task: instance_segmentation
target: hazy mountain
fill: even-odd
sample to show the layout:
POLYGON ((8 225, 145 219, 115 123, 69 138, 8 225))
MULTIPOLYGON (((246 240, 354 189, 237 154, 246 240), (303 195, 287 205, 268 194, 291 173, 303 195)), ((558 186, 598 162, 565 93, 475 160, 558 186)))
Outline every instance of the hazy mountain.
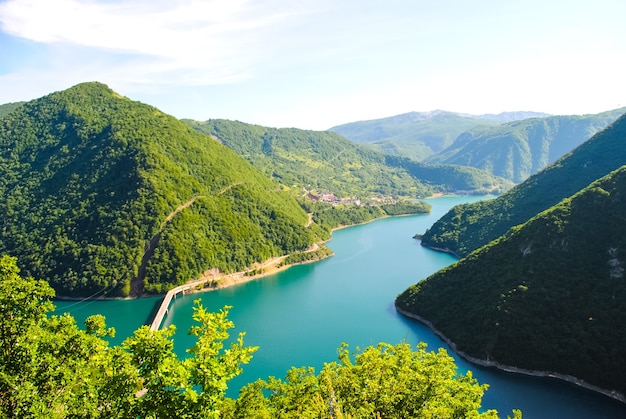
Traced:
POLYGON ((124 98, 100 83, 86 83, 24 104, 0 120, 0 254, 16 255, 23 273, 48 280, 63 295, 136 295, 144 289, 158 291, 193 278, 210 269, 232 272, 275 256, 306 248, 318 239, 307 226, 308 216, 291 195, 278 190, 277 186, 233 151, 153 107, 124 98))
POLYGON ((375 149, 386 154, 403 156, 419 161, 434 153, 442 150, 450 145, 462 133, 477 126, 485 124, 498 124, 495 122, 468 115, 462 115, 451 112, 438 110, 429 112, 413 112, 380 119, 348 123, 333 127, 329 131, 335 132, 354 142, 366 144, 375 149))
POLYGON ((314 190, 332 192, 340 196, 355 196, 365 199, 375 195, 417 197, 430 195, 434 192, 466 191, 473 192, 500 191, 510 188, 512 184, 503 179, 499 179, 482 170, 448 165, 426 165, 404 158, 386 156, 380 153, 350 141, 335 133, 284 128, 278 129, 224 120, 210 120, 205 122, 185 121, 196 129, 211 136, 231 148, 269 177, 289 188, 314 190))
POLYGON ((526 119, 495 126, 477 126, 463 133, 447 148, 428 157, 425 162, 432 163, 465 165, 480 168, 518 183, 547 166, 604 128, 626 112, 626 107, 598 114, 577 116, 556 116, 526 119))
POLYGON ((414 112, 378 119, 347 123, 328 129, 332 131, 338 133, 352 141, 365 144, 386 154, 408 157, 414 160, 420 161, 452 144, 460 134, 478 126, 493 126, 506 122, 533 117, 547 116, 547 114, 532 112, 505 112, 498 114, 491 114, 475 115, 451 112, 440 110, 425 112, 414 112))
POLYGON ((595 180, 626 164, 626 116, 622 116, 612 124, 542 171, 536 174, 501 196, 493 200, 457 206, 451 210, 433 225, 423 236, 422 243, 431 247, 450 251, 463 256, 504 234, 512 227, 525 222, 532 217, 578 191, 595 180))
MULTIPOLYGON (((626 394, 626 330, 623 326, 626 322, 626 165, 568 197, 448 268, 411 287, 399 296, 396 302, 398 309, 420 317, 453 342, 458 350, 479 360, 530 370, 545 371, 575 377, 601 388, 626 394)), ((587 153, 588 164, 592 166, 598 157, 587 153)))
POLYGON ((459 115, 472 117, 482 119, 494 121, 499 123, 503 123, 527 119, 532 118, 542 118, 552 116, 549 114, 540 112, 524 111, 514 111, 512 112, 503 112, 496 114, 483 114, 479 115, 459 114, 459 115))

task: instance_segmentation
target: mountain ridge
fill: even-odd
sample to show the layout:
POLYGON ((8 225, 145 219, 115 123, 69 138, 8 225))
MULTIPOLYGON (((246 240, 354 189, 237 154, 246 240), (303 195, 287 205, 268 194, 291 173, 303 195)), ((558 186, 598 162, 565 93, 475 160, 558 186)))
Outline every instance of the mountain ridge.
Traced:
POLYGON ((306 228, 308 216, 292 196, 277 189, 276 185, 228 148, 197 132, 182 122, 148 105, 125 98, 100 83, 89 82, 25 103, 0 120, 0 192, 5 199, 0 202, 0 252, 17 256, 24 274, 48 280, 61 295, 96 295, 128 296, 151 239, 160 233, 158 245, 145 265, 145 278, 142 284, 146 291, 159 292, 195 277, 210 269, 234 272, 270 258, 306 248, 319 239, 314 226, 306 228), (167 216, 194 197, 199 198, 165 224, 167 216))
POLYGON ((519 183, 564 155, 616 120, 620 116, 626 113, 625 107, 596 114, 575 116, 553 116, 538 118, 530 118, 506 123, 496 126, 477 126, 461 134, 449 147, 426 158, 424 162, 466 165, 483 169, 491 173, 519 183))
POLYGON ((532 217, 578 191, 592 182, 626 164, 626 115, 624 115, 569 153, 520 184, 493 200, 458 206, 453 208, 429 228, 422 237, 422 243, 429 247, 446 250, 463 257, 507 232, 511 227, 525 222, 532 217))
POLYGON ((518 183, 559 158, 626 113, 626 108, 619 108, 595 114, 573 115, 552 115, 536 112, 506 112, 499 114, 472 115, 439 110, 407 113, 385 118, 343 124, 330 129, 357 143, 364 144, 388 155, 407 157, 427 164, 450 164, 476 167, 518 183))
POLYGON ((428 196, 436 192, 469 191, 500 191, 508 189, 512 184, 480 170, 449 165, 427 165, 401 158, 393 158, 350 141, 333 132, 303 130, 292 128, 272 128, 235 121, 217 119, 204 121, 184 120, 193 128, 228 146, 266 175, 287 188, 313 190, 326 193, 333 193, 341 197, 356 197, 362 200, 368 200, 373 196, 415 198, 428 196))

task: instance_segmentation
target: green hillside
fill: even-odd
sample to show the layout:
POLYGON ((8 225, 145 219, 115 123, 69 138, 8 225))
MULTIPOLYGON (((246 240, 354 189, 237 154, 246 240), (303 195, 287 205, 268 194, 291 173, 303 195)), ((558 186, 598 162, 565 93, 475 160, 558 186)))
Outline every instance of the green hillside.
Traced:
POLYGON ((423 198, 435 192, 466 191, 499 191, 507 189, 511 186, 506 180, 496 178, 484 171, 447 165, 429 166, 406 159, 387 156, 349 141, 335 133, 284 128, 278 129, 224 120, 210 120, 205 122, 185 121, 199 131, 207 134, 227 146, 246 159, 263 173, 281 184, 298 192, 304 189, 333 193, 341 197, 356 197, 367 200, 373 196, 423 198))
POLYGON ((624 274, 626 262, 626 165, 567 198, 452 266, 409 288, 397 298, 396 303, 401 310, 420 316, 456 344, 457 349, 472 357, 530 370, 549 371, 576 377, 601 388, 626 393, 626 328, 626 284, 624 274))
POLYGON ((494 200, 457 206, 448 212, 427 231, 422 238, 422 243, 428 246, 452 252, 460 256, 464 256, 504 234, 512 227, 525 222, 538 213, 548 208, 612 171, 626 164, 626 116, 622 116, 608 127, 548 167, 494 200))
POLYGON ((512 188, 515 185, 507 179, 496 177, 485 171, 476 168, 465 166, 442 164, 426 164, 409 159, 405 157, 387 155, 384 160, 388 166, 404 169, 411 175, 423 182, 436 186, 437 192, 450 193, 477 193, 484 194, 488 193, 499 194, 512 188))
POLYGON ((476 167, 518 183, 552 163, 610 124, 626 112, 626 107, 598 114, 577 116, 554 116, 542 118, 532 118, 508 123, 496 126, 478 126, 460 135, 451 146, 429 157, 425 161, 429 163, 440 163, 462 165, 476 167))
POLYGON ((13 103, 9 103, 0 105, 0 118, 5 116, 7 115, 20 106, 25 102, 15 102, 13 103))
POLYGON ((264 127, 235 121, 221 120, 210 120, 205 122, 187 121, 195 129, 212 136, 247 160, 267 176, 290 188, 332 192, 338 196, 347 197, 354 196, 364 199, 371 195, 425 197, 433 192, 432 188, 414 179, 404 171, 386 167, 384 161, 384 156, 352 143, 333 133, 286 128, 280 129, 264 127))
POLYGON ((460 134, 479 125, 494 125, 498 122, 485 120, 470 116, 465 116, 450 112, 442 111, 434 111, 430 112, 413 112, 385 118, 348 123, 333 127, 328 130, 335 132, 354 142, 365 144, 385 154, 406 157, 420 161, 432 154, 442 150, 451 145, 460 134))
POLYGON ((317 240, 313 225, 307 229, 308 217, 291 195, 281 192, 277 186, 231 150, 153 107, 123 98, 100 83, 86 83, 24 104, 0 120, 0 253, 19 257, 20 269, 27 275, 47 279, 60 295, 137 295, 144 291, 160 291, 193 278, 212 268, 227 272, 236 271, 268 258, 304 249, 317 240))

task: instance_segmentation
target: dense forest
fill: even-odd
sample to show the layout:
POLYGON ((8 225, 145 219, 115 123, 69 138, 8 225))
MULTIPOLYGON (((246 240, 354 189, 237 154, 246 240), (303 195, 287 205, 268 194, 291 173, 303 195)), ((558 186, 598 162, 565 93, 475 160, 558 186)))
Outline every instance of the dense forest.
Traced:
POLYGON ((464 256, 504 234, 512 227, 525 222, 538 213, 554 205, 626 163, 626 116, 622 116, 612 124, 548 167, 494 200, 462 205, 453 208, 424 233, 422 243, 427 246, 452 252, 459 256, 464 256))
MULTIPOLYGON (((158 293, 203 275, 206 271, 227 273, 246 270, 273 257, 293 254, 292 259, 323 257, 325 252, 304 252, 315 243, 329 238, 332 229, 341 225, 359 223, 383 216, 428 211, 427 205, 410 203, 409 197, 430 193, 432 188, 419 182, 405 171, 381 165, 371 168, 361 160, 352 161, 353 174, 329 164, 330 177, 320 176, 317 185, 352 194, 404 195, 405 200, 384 199, 395 204, 358 205, 321 203, 311 207, 296 180, 285 182, 288 176, 298 176, 297 164, 270 179, 228 147, 151 106, 128 100, 99 83, 85 83, 30 102, 2 106, 8 111, 0 119, 0 193, 4 198, 0 203, 0 253, 17 256, 21 267, 27 274, 46 279, 62 296, 138 296, 145 292, 158 293)), ((332 160, 326 153, 334 153, 339 146, 351 143, 335 135, 330 139, 323 133, 292 131, 275 132, 277 143, 294 141, 294 150, 302 144, 302 135, 321 137, 308 143, 318 148, 309 163, 318 169, 332 160)), ((257 156, 253 159, 266 172, 274 166, 274 161, 257 156)), ((304 182, 315 170, 302 172, 304 182)), ((286 164, 300 155, 285 158, 286 164)), ((348 164, 338 152, 342 165, 348 164)))
POLYGON ((229 149, 154 108, 122 97, 100 83, 86 83, 21 105, 0 120, 0 224, 0 252, 18 256, 21 268, 28 274, 48 280, 59 293, 65 295, 136 295, 143 290, 157 292, 195 277, 212 268, 227 272, 240 270, 256 261, 305 249, 319 239, 312 228, 306 228, 308 216, 292 196, 285 192, 229 149))
MULTIPOLYGON (((50 300, 55 291, 45 282, 21 276, 14 257, 2 256, 0 260, 0 358, 0 416, 10 418, 215 418, 371 418, 379 417, 392 418, 424 417, 441 418, 498 418, 496 411, 481 412, 481 399, 487 386, 479 384, 470 371, 459 374, 453 360, 444 350, 427 351, 424 344, 412 349, 408 344, 390 345, 383 343, 352 353, 346 345, 339 348, 339 361, 327 363, 318 374, 311 367, 295 368, 287 372, 284 381, 273 377, 250 384, 241 390, 237 400, 225 397, 229 381, 240 373, 258 348, 245 345, 243 331, 234 339, 230 339, 230 332, 234 325, 228 318, 229 306, 216 313, 209 312, 197 301, 193 315, 194 324, 188 332, 196 339, 184 360, 173 352, 175 326, 153 332, 145 325, 118 346, 108 346, 107 337, 115 334, 101 315, 88 317, 83 331, 69 314, 58 316, 50 314, 54 307, 50 300)), ((515 410, 514 417, 521 418, 521 413, 515 410)))
POLYGON ((474 192, 500 192, 511 187, 512 183, 478 169, 448 165, 425 165, 406 158, 391 158, 368 148, 349 141, 335 133, 284 128, 278 129, 224 120, 188 121, 189 125, 225 144, 247 160, 267 176, 288 187, 298 190, 306 189, 321 192, 331 192, 340 197, 356 197, 365 201, 372 196, 395 197, 425 197, 437 192, 469 191, 474 192))
POLYGON ((624 277, 626 260, 626 166, 623 166, 573 195, 563 200, 453 265, 412 286, 396 298, 397 307, 431 322, 433 327, 454 342, 458 350, 479 359, 530 370, 555 372, 579 378, 601 388, 626 394, 626 363, 626 330, 623 326, 626 321, 626 284, 624 277))
POLYGON ((17 107, 21 106, 24 102, 15 102, 13 103, 9 103, 0 105, 0 118, 7 115, 17 108, 17 107))

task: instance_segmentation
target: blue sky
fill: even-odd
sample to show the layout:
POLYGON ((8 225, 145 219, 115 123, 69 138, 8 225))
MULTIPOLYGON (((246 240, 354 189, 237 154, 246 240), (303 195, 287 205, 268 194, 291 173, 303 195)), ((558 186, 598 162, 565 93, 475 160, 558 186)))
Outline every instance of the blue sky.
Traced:
POLYGON ((205 119, 224 118, 270 126, 323 130, 342 123, 384 117, 412 111, 445 110, 475 114, 523 110, 562 114, 596 113, 626 105, 626 3, 622 0, 429 0, 0 0, 0 103, 28 100, 87 81, 101 81, 128 98, 148 103, 179 118, 205 119))

